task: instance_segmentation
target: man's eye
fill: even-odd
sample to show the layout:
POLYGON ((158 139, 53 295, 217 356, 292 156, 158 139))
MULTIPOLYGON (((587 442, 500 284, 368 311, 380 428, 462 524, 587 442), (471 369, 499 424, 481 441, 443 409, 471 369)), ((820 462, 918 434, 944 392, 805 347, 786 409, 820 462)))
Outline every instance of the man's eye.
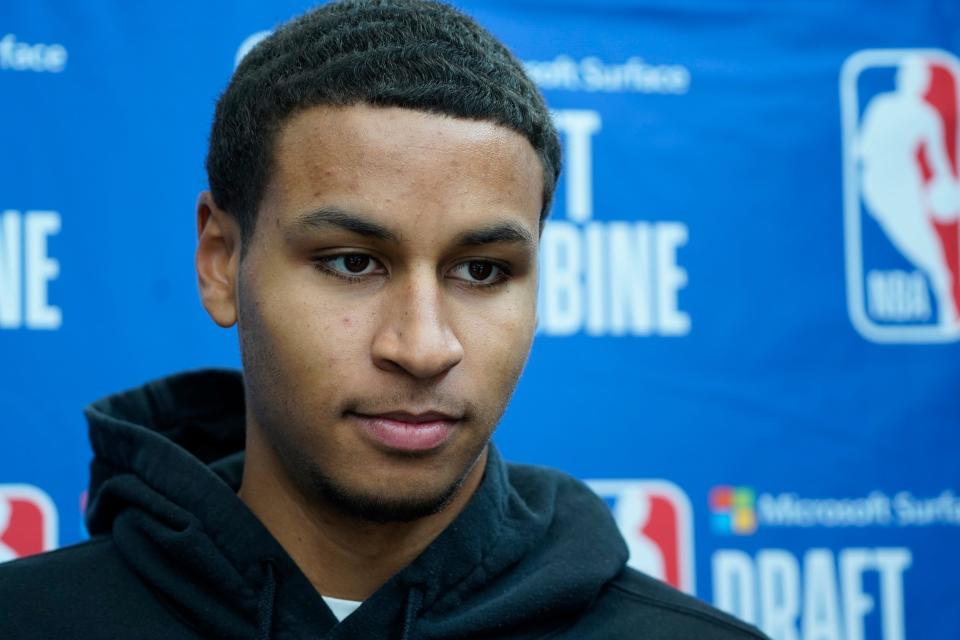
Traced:
POLYGON ((320 267, 336 275, 347 277, 360 277, 366 275, 370 275, 382 271, 382 267, 378 261, 371 256, 364 254, 339 254, 341 255, 327 256, 318 258, 317 262, 320 267))
POLYGON ((493 262, 482 260, 471 260, 457 264, 450 273, 456 278, 467 282, 474 285, 493 285, 505 281, 509 275, 506 268, 493 262))

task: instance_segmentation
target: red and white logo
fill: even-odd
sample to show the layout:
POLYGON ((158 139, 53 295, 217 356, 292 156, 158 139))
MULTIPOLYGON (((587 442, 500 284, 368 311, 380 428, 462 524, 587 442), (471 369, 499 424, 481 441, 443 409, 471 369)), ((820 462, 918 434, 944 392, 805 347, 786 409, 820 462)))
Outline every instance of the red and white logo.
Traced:
POLYGON ((57 547, 57 534, 58 528, 57 513, 53 502, 48 495, 37 487, 23 484, 0 485, 0 562, 48 551, 57 547))
POLYGON ((679 487, 665 480, 591 480, 586 483, 610 505, 616 521, 630 552, 629 565, 690 594, 695 593, 692 511, 689 499, 679 487))
POLYGON ((848 306, 852 324, 867 339, 879 342, 946 342, 960 339, 960 166, 958 162, 958 106, 960 102, 960 60, 943 50, 867 50, 858 52, 845 61, 841 74, 844 151, 844 197, 848 306))

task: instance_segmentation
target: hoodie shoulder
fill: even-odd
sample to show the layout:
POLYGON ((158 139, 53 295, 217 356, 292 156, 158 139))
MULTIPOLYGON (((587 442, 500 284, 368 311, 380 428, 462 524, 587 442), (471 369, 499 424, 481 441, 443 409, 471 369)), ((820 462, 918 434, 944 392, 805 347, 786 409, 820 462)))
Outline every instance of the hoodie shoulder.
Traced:
POLYGON ((596 602, 574 626, 556 637, 591 639, 612 639, 643 638, 649 640, 688 640, 692 638, 709 638, 713 640, 769 640, 759 630, 693 597, 676 590, 662 582, 630 568, 626 568, 604 588, 596 602))
POLYGON ((179 622, 127 566, 109 537, 98 537, 91 540, 45 553, 0 564, 0 637, 26 639, 55 638, 110 638, 133 637, 151 639, 197 637, 179 622))
POLYGON ((509 467, 510 483, 534 511, 543 511, 548 505, 552 523, 535 551, 528 554, 521 563, 537 567, 536 579, 529 578, 523 590, 540 609, 549 605, 540 599, 544 593, 556 593, 565 604, 555 613, 555 623, 564 618, 572 623, 561 623, 550 639, 602 640, 687 640, 696 639, 725 640, 765 640, 766 636, 739 620, 636 570, 626 567, 628 552, 608 506, 584 483, 560 471, 512 463, 509 467), (588 594, 580 614, 570 614, 578 605, 574 597, 558 588, 557 584, 568 586, 579 594, 588 594))

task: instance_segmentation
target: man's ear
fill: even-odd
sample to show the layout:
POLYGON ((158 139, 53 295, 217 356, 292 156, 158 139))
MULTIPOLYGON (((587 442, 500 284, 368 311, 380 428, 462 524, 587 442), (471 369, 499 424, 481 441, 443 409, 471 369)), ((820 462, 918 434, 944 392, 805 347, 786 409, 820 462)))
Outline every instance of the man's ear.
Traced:
POLYGON ((218 208, 209 190, 200 194, 197 205, 197 220, 198 242, 195 261, 202 303, 213 320, 222 327, 232 327, 237 321, 237 309, 236 288, 240 258, 241 243, 239 225, 233 216, 218 208))

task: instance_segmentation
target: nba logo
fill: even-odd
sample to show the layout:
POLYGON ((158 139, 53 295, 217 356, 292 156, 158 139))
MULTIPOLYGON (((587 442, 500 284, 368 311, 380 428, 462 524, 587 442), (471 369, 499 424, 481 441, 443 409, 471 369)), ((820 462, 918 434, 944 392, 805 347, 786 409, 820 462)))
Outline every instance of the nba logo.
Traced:
POLYGON ((47 494, 34 486, 17 484, 15 485, 0 485, 0 562, 31 555, 54 549, 57 545, 57 514, 53 503, 47 494))
POLYGON ((958 163, 958 109, 960 102, 960 60, 941 50, 864 50, 849 57, 841 71, 841 94, 843 125, 844 208, 848 307, 853 326, 867 339, 878 342, 946 342, 960 340, 960 167, 958 163))
POLYGON ((678 589, 691 594, 695 594, 692 518, 692 510, 687 495, 674 484, 661 480, 591 480, 586 483, 608 503, 629 550, 629 566, 663 581, 678 589))

